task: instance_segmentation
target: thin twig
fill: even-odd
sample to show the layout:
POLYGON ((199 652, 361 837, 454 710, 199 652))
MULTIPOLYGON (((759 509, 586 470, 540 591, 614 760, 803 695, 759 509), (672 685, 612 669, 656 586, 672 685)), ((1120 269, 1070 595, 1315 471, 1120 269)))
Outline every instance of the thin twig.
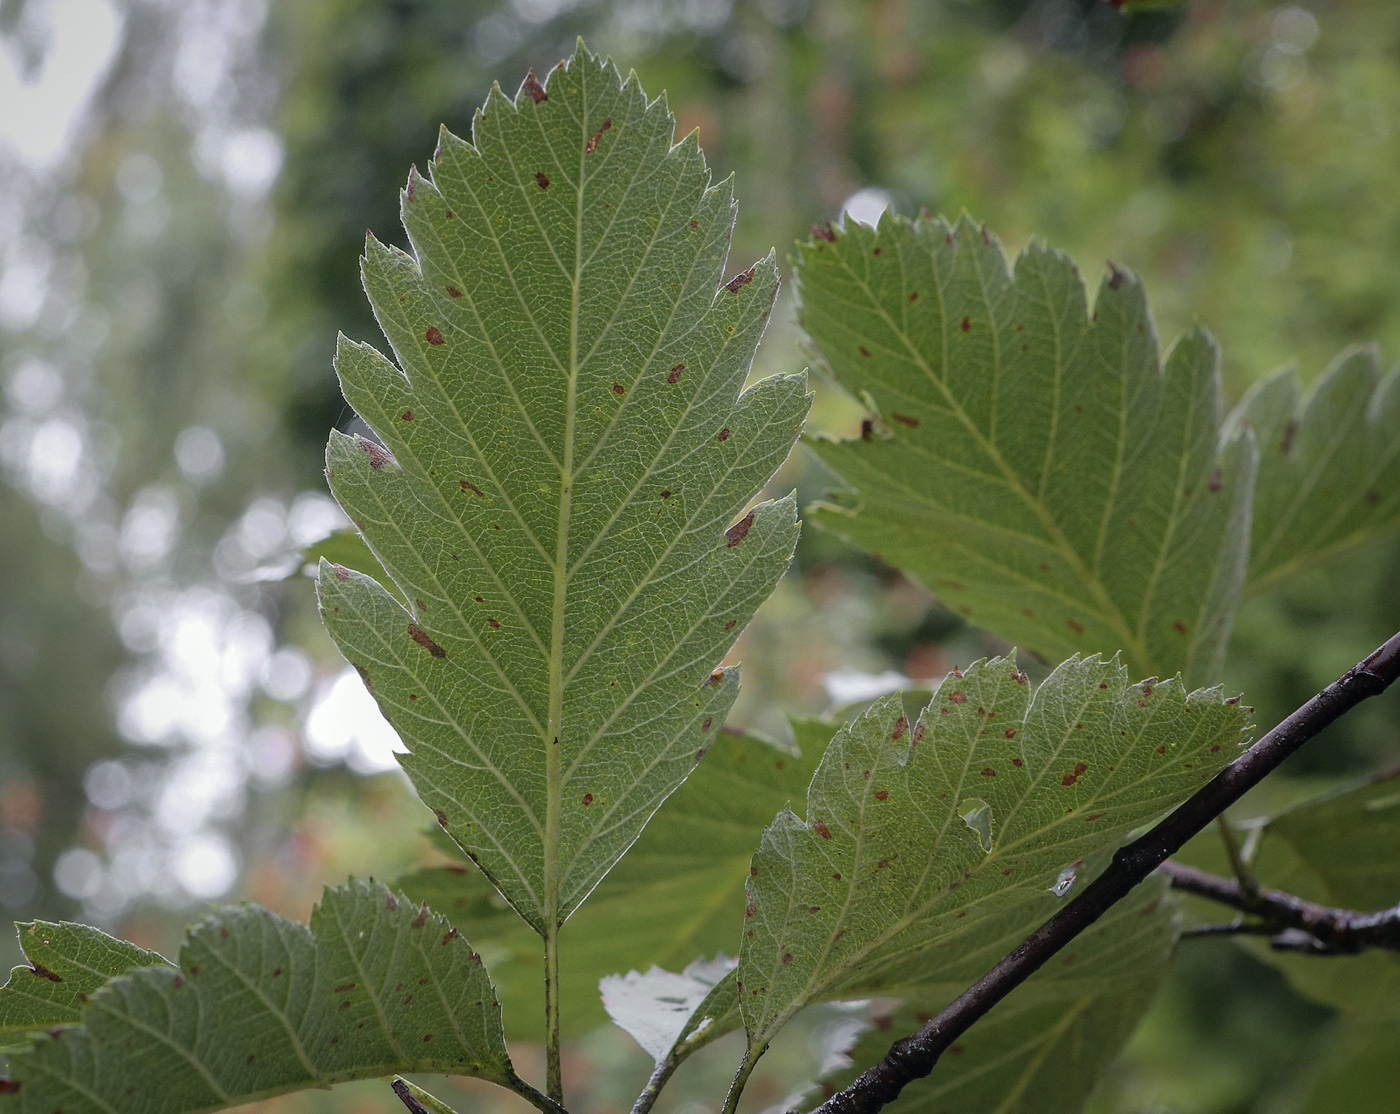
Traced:
POLYGON ((1379 912, 1362 912, 1326 906, 1304 900, 1286 892, 1263 888, 1250 895, 1234 880, 1215 875, 1169 860, 1159 868, 1175 888, 1260 917, 1272 936, 1282 936, 1281 946, 1291 949, 1303 943, 1284 930, 1290 929, 1310 937, 1314 946, 1304 950, 1323 951, 1329 954, 1354 954, 1368 948, 1400 950, 1400 906, 1379 912))
POLYGON ((907 1083, 929 1074, 943 1052, 971 1026, 1211 822, 1298 749, 1357 704, 1382 692, 1400 676, 1400 637, 1400 632, 1281 722, 1148 833, 1117 851, 1108 867, 1079 894, 915 1034, 896 1042, 884 1059, 816 1108, 813 1114, 873 1114, 895 1098, 907 1083))
POLYGON ((1226 851, 1232 871, 1239 883, 1241 891, 1247 894, 1258 893, 1260 886, 1242 852, 1228 819, 1223 814, 1216 818, 1217 827, 1226 851))

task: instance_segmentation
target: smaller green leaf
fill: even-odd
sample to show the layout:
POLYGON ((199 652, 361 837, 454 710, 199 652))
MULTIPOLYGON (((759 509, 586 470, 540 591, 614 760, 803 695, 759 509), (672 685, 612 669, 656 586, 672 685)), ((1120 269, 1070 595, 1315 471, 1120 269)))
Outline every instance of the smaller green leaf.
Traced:
POLYGON ((1194 684, 1217 679, 1245 569, 1256 450, 1247 429, 1223 440, 1219 352, 1209 335, 1193 330, 1162 355, 1143 287, 1132 273, 1113 267, 1100 283, 1091 308, 1081 272, 1068 257, 1033 242, 1011 264, 993 235, 964 216, 958 223, 886 215, 875 229, 851 221, 800 246, 797 261, 801 323, 835 382, 871 412, 858 440, 813 440, 809 446, 849 487, 808 510, 808 519, 897 566, 970 620, 1055 662, 1075 653, 1121 651, 1137 676, 1183 674, 1194 684))
POLYGON ((1295 369, 1284 369, 1255 384, 1230 417, 1232 428, 1252 427, 1258 439, 1260 459, 1254 502, 1247 594, 1269 590, 1294 574, 1324 563, 1341 552, 1400 527, 1400 368, 1382 377, 1376 349, 1370 346, 1345 350, 1305 395, 1295 369))
POLYGON ((498 1001, 479 957, 444 917, 410 905, 382 885, 354 883, 327 891, 308 928, 251 905, 218 912, 192 929, 180 953, 179 966, 146 967, 118 977, 91 995, 77 1023, 36 1038, 29 1049, 11 1056, 14 1091, 0 1099, 0 1108, 27 1114, 196 1114, 301 1089, 406 1071, 470 1075, 510 1086, 520 1086, 507 1055, 498 1001))
MULTIPOLYGON (((1119 662, 1071 658, 1034 693, 1013 660, 991 659, 947 677, 916 724, 910 724, 897 695, 880 700, 832 739, 809 789, 805 820, 785 810, 766 831, 752 865, 738 979, 752 1063, 787 1020, 810 1002, 892 993, 918 980, 921 968, 955 956, 961 964, 998 937, 1020 939, 1043 919, 1050 893, 1060 898, 1133 831, 1176 805, 1238 753, 1249 712, 1216 688, 1187 694, 1179 681, 1130 683, 1119 662), (976 796, 991 814, 970 826, 963 803, 976 796)), ((999 951, 980 964, 974 975, 1001 956, 999 951)))
POLYGON ((20 944, 28 963, 14 968, 6 985, 0 991, 0 1047, 23 1044, 25 1035, 76 1022, 88 997, 112 978, 142 967, 171 966, 162 956, 83 924, 36 921, 17 925, 20 944))
POLYGON ((643 974, 634 970, 625 975, 613 975, 600 980, 600 991, 605 1008, 616 1025, 631 1035, 640 1047, 659 1062, 664 1061, 683 1035, 693 1031, 692 1019, 717 986, 737 966, 737 961, 722 955, 713 960, 697 960, 678 974, 653 966, 643 974))

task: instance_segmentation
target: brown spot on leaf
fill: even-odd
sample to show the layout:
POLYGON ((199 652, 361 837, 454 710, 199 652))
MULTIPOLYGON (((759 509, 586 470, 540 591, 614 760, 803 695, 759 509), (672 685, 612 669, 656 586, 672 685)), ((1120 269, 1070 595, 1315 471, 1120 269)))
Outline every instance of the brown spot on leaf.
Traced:
POLYGON ((784 964, 790 963, 792 961, 793 957, 791 953, 785 953, 782 958, 781 962, 784 964))
POLYGON ((888 789, 880 789, 874 792, 875 800, 884 801, 888 799, 889 793, 888 789))
POLYGON ((670 370, 667 376, 667 382, 672 385, 676 384, 680 379, 685 369, 685 364, 679 363, 670 370))
POLYGON ((594 799, 592 793, 585 793, 582 798, 582 805, 586 807, 592 804, 594 799))
POLYGON ((423 901, 420 905, 419 913, 410 926, 416 929, 421 929, 426 925, 429 913, 427 901, 423 901))
POLYGON ((346 581, 349 577, 349 570, 340 564, 332 564, 333 574, 338 581, 346 581))
POLYGON ((925 731, 924 725, 921 722, 915 725, 911 738, 911 745, 917 745, 921 740, 925 731))
POLYGON ((750 511, 745 517, 726 530, 727 548, 737 547, 747 536, 754 522, 754 512, 750 511))
POLYGON ((969 316, 964 316, 961 321, 960 326, 961 330, 965 333, 969 333, 971 329, 971 324, 969 316))
POLYGON ((867 358, 871 358, 872 354, 863 344, 857 347, 860 355, 867 358))
POLYGON ((822 240, 828 242, 836 242, 837 236, 829 222, 822 224, 811 224, 811 234, 814 240, 822 240))
POLYGON ((1010 739, 1014 738, 1017 734, 1017 730, 1013 728, 1005 729, 1004 736, 1005 738, 1010 739))
POLYGON ((1077 635, 1082 635, 1084 632, 1084 627, 1079 623, 1072 619, 1066 619, 1066 625, 1077 635))
POLYGON ((910 428, 916 428, 920 423, 918 418, 912 417, 898 413, 891 413, 891 419, 910 428))
POLYGON ((585 153, 593 153, 597 148, 604 133, 612 128, 612 123, 611 118, 607 117, 597 131, 590 137, 585 146, 585 153))
POLYGON ((987 767, 980 770, 981 776, 988 777, 992 777, 996 776, 996 772, 992 767, 987 767))
POLYGON ((450 297, 457 299, 463 296, 461 291, 454 286, 448 284, 446 291, 450 297))
POLYGON ((537 171, 534 176, 537 184, 541 190, 545 190, 549 189, 550 181, 543 171, 537 171))
POLYGON ((892 730, 891 739, 896 741, 902 738, 908 729, 908 720, 907 715, 902 714, 896 722, 892 730))
POLYGON ((727 632, 732 629, 736 624, 737 620, 729 620, 725 625, 723 629, 727 632))
POLYGON ((1088 768, 1087 764, 1081 762, 1075 764, 1072 772, 1065 775, 1062 779, 1062 785, 1067 787, 1074 785, 1082 774, 1086 772, 1088 768))
POLYGON ((537 78, 534 69, 530 68, 521 86, 521 91, 526 92, 537 105, 548 100, 548 96, 543 86, 537 78))
POLYGON ((1024 767, 1024 761, 1018 757, 1011 758, 1012 765, 1018 769, 1024 767))
POLYGON ((357 443, 362 450, 369 456, 371 468, 376 471, 381 470, 384 465, 393 459, 390 453, 384 448, 372 440, 361 438, 357 443))
POLYGON ((742 287, 751 282, 754 277, 755 269, 751 267, 735 276, 730 281, 725 284, 725 288, 731 292, 736 292, 742 287))
POLYGON ((712 726, 713 720, 713 716, 707 716, 701 726, 701 732, 708 732, 712 726))
POLYGON ((493 617, 488 617, 488 625, 494 630, 500 630, 500 624, 498 620, 493 617))
POLYGON ((440 346, 446 343, 439 329, 435 326, 430 326, 425 333, 425 338, 429 344, 436 346, 440 346))
POLYGON ((721 443, 727 441, 731 436, 731 430, 727 427, 721 429, 717 437, 717 441, 721 443))
POLYGON ((457 939, 461 938, 461 932, 455 927, 451 927, 447 933, 442 937, 441 944, 445 946, 453 939, 457 939))
POLYGON ((479 497, 484 497, 484 492, 476 484, 464 479, 459 481, 459 486, 462 491, 470 491, 479 497))
POLYGON ((965 704, 967 699, 964 693, 960 691, 954 691, 948 698, 949 702, 955 704, 965 704))
POLYGON ((405 410, 402 415, 402 420, 409 421, 415 420, 411 410, 405 410))
POLYGON ((612 384, 612 389, 613 393, 619 396, 625 395, 625 388, 620 384, 616 382, 612 384))
POLYGON ((398 907, 398 902, 395 896, 390 892, 386 897, 385 908, 390 912, 395 911, 398 907))
POLYGON ((31 972, 34 976, 43 978, 55 983, 60 983, 64 981, 63 977, 39 963, 35 961, 31 961, 31 972))
POLYGON ((813 822, 813 830, 822 838, 826 840, 833 839, 829 829, 823 820, 819 819, 813 822))
POLYGON ((415 642, 428 651, 435 658, 445 658, 446 654, 445 650, 433 641, 428 634, 415 624, 411 623, 408 626, 408 634, 415 642))

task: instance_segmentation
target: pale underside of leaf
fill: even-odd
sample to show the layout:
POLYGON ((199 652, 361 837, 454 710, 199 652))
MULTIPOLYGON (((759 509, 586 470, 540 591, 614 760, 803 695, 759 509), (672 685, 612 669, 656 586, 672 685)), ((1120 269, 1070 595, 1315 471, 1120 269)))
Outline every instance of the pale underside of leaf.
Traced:
POLYGON ((1251 429, 1259 440, 1260 460, 1254 503, 1247 593, 1265 592, 1300 572, 1322 564, 1343 551, 1400 528, 1400 368, 1382 376, 1376 348, 1367 346, 1344 351, 1305 395, 1296 370, 1284 369, 1255 384, 1230 417, 1233 427, 1251 429))
POLYGON ((327 891, 308 928, 253 906, 224 910, 192 929, 175 967, 147 967, 112 980, 85 1003, 79 1023, 56 1030, 10 1060, 18 1091, 0 1100, 21 1114, 196 1114, 296 1090, 399 1072, 467 1074, 509 1085, 517 1080, 506 1051, 499 1006, 479 956, 444 918, 400 899, 383 885, 354 883, 327 891))
POLYGON ((168 964, 160 955, 85 925, 36 921, 17 925, 20 943, 28 964, 14 967, 9 980, 0 991, 0 1047, 24 1043, 27 1035, 78 1021, 86 998, 114 977, 138 968, 168 964))
MULTIPOLYGON (((1167 969, 1175 937, 1175 907, 1164 895, 1164 880, 1158 878, 1140 887, 1074 941, 1073 945, 1019 987, 946 1052, 930 1076, 910 1083, 887 1109, 893 1114, 940 1114, 954 1109, 961 1114, 1070 1114, 1079 1110, 1138 1025, 1167 969)), ((850 1052, 854 1065, 823 1080, 825 1090, 841 1088, 884 1056, 892 1040, 912 1033, 965 988, 965 980, 916 988, 905 994, 906 1003, 866 1033, 850 1052)))
POLYGON ((681 1038, 692 1031, 691 1021, 722 980, 736 968, 737 960, 721 955, 712 960, 697 960, 680 972, 671 972, 654 965, 645 972, 631 971, 624 975, 612 975, 601 980, 599 989, 607 1012, 617 1026, 625 1031, 656 1061, 664 1061, 681 1038))
POLYGON ((1130 683, 1121 664, 1092 659, 1069 659, 1034 694, 1013 661, 993 659, 946 678, 917 723, 911 726, 897 696, 880 700, 833 739, 811 784, 805 820, 786 812, 769 828, 753 861, 738 982, 752 1058, 796 1011, 814 1000, 888 993, 939 968, 979 973, 1055 909, 1052 887, 1082 870, 1086 878, 1129 833, 1176 805, 1239 752, 1249 713, 1216 689, 1186 694, 1180 681, 1130 683), (974 799, 990 809, 991 851, 963 818, 974 799))
POLYGON ((798 533, 791 499, 746 509, 790 451, 809 405, 802 376, 772 377, 740 393, 778 286, 772 257, 722 284, 734 208, 729 184, 712 185, 694 135, 672 146, 673 120, 666 108, 581 47, 573 58, 511 100, 495 90, 475 120, 472 145, 444 132, 428 179, 412 173, 401 205, 413 255, 368 240, 363 282, 397 362, 344 340, 336 358, 344 394, 384 445, 333 435, 327 454, 331 487, 393 583, 323 566, 319 590, 326 624, 410 749, 402 764, 446 829, 537 931, 548 934, 586 897, 707 748, 737 692, 737 671, 712 671, 785 570, 798 533))
MULTIPOLYGON (((800 718, 793 723, 801 753, 794 753, 753 736, 721 735, 687 782, 663 804, 634 846, 561 930, 561 946, 568 957, 561 969, 561 1025, 565 1036, 578 1035, 608 1021, 597 992, 603 977, 653 965, 677 972, 698 958, 738 951, 750 859, 765 827, 779 810, 801 799, 835 725, 800 718)), ((482 875, 465 866, 423 869, 398 880, 394 886, 448 916, 485 956, 504 1007, 508 1038, 538 1040, 543 1036, 536 1006, 543 991, 543 967, 537 936, 500 902, 482 875)))
POLYGON ((1073 653, 1122 651, 1135 673, 1215 681, 1245 566, 1256 451, 1247 432, 1222 443, 1219 362, 1214 342, 1198 329, 1179 340, 1163 362, 1142 287, 1130 272, 1113 268, 1098 290, 1091 318, 1082 278, 1070 259, 1033 243, 1010 268, 999 242, 970 221, 906 220, 887 214, 876 229, 855 223, 803 246, 797 262, 802 325, 836 383, 873 408, 864 438, 848 442, 814 441, 812 449, 851 486, 842 503, 813 508, 814 521, 902 568, 973 621, 1054 661, 1073 653))

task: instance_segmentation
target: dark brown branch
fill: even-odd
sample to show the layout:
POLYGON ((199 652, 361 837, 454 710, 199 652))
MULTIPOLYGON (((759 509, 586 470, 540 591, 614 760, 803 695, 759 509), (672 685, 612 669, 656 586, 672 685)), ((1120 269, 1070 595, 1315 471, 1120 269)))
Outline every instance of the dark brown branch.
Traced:
POLYGON ((916 1033, 895 1043, 885 1058, 817 1108, 813 1114, 873 1114, 897 1097, 906 1084, 929 1074, 945 1050, 1000 1001, 1154 871, 1174 853, 1299 748, 1357 704, 1386 690, 1400 675, 1400 637, 1400 632, 1281 722, 1148 833, 1117 851, 1107 869, 1066 905, 916 1033))
POLYGON ((1262 887, 1252 894, 1245 891, 1237 881, 1208 873, 1183 864, 1167 861, 1159 869, 1175 888, 1259 917, 1284 947, 1295 948, 1300 942, 1288 929, 1311 937, 1312 947, 1303 949, 1331 954, 1353 954, 1369 948, 1400 950, 1400 906, 1379 912, 1359 912, 1316 904, 1282 891, 1262 887))

